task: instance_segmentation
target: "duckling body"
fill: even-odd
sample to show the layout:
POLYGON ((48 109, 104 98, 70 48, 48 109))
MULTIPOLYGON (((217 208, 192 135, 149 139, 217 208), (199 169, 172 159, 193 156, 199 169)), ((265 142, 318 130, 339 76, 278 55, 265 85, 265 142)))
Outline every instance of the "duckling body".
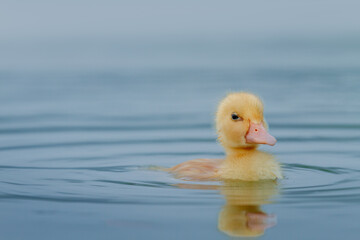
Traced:
POLYGON ((262 144, 275 145, 276 139, 267 132, 267 125, 263 116, 263 103, 258 97, 250 93, 241 92, 230 94, 220 102, 216 116, 216 127, 220 144, 224 147, 226 155, 225 159, 197 159, 185 162, 170 168, 169 172, 173 173, 176 177, 188 180, 225 180, 229 179, 234 180, 254 181, 270 179, 271 180, 282 178, 280 165, 271 154, 257 150, 258 144, 262 144))
POLYGON ((229 156, 225 159, 197 159, 178 164, 169 170, 178 178, 186 180, 240 180, 247 181, 270 180, 281 179, 282 177, 281 169, 280 165, 271 154, 258 150, 250 149, 232 156, 229 156))
POLYGON ((218 172, 221 179, 228 179, 249 181, 268 180, 273 180, 278 178, 282 178, 280 165, 271 154, 261 151, 254 149, 247 149, 245 150, 239 151, 226 157, 226 158, 220 166, 218 172))

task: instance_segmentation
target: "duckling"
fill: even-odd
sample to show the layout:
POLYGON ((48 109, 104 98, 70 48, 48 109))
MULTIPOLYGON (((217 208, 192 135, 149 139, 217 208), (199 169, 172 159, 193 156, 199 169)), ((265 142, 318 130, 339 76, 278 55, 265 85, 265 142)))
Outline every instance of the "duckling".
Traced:
POLYGON ((264 107, 262 102, 256 95, 245 92, 229 93, 220 103, 216 115, 216 128, 218 136, 218 140, 223 147, 226 155, 225 159, 197 159, 184 162, 167 170, 176 176, 175 177, 187 180, 235 180, 252 181, 282 179, 282 174, 280 165, 271 154, 258 150, 257 148, 259 144, 275 145, 276 139, 267 132, 268 127, 263 115, 263 111, 264 107))

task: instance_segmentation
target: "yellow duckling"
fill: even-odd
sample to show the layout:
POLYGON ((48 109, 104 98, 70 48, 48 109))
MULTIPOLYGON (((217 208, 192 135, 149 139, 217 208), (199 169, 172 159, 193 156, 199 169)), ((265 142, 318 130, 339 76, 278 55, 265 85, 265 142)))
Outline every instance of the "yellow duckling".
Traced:
POLYGON ((229 179, 249 181, 253 181, 282 178, 281 169, 279 164, 271 154, 257 150, 258 144, 262 144, 275 145, 276 139, 267 132, 267 125, 264 119, 263 112, 263 102, 254 94, 243 92, 233 93, 228 95, 220 102, 216 116, 216 127, 219 141, 224 148, 226 155, 226 159, 197 159, 184 162, 167 170, 179 178, 190 180, 224 180, 229 179))

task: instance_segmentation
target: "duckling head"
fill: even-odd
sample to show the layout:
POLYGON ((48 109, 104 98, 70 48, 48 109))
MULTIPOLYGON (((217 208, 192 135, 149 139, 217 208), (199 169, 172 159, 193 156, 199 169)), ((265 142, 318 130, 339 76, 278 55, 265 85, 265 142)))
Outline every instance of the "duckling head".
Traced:
POLYGON ((220 143, 222 144, 224 148, 256 148, 260 144, 267 144, 272 146, 276 144, 276 139, 267 132, 267 126, 263 114, 264 107, 262 101, 254 94, 243 92, 235 93, 228 94, 220 103, 216 115, 216 127, 220 143))

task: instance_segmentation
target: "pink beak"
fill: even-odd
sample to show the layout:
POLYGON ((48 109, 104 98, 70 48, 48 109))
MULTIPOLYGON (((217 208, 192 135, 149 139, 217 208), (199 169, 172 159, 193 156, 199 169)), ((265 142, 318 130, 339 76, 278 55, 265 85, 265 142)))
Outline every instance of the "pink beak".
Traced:
POLYGON ((250 126, 248 132, 245 137, 246 141, 246 143, 255 144, 267 144, 272 146, 275 145, 276 141, 276 140, 273 136, 268 133, 262 123, 258 124, 257 124, 250 122, 250 126))

